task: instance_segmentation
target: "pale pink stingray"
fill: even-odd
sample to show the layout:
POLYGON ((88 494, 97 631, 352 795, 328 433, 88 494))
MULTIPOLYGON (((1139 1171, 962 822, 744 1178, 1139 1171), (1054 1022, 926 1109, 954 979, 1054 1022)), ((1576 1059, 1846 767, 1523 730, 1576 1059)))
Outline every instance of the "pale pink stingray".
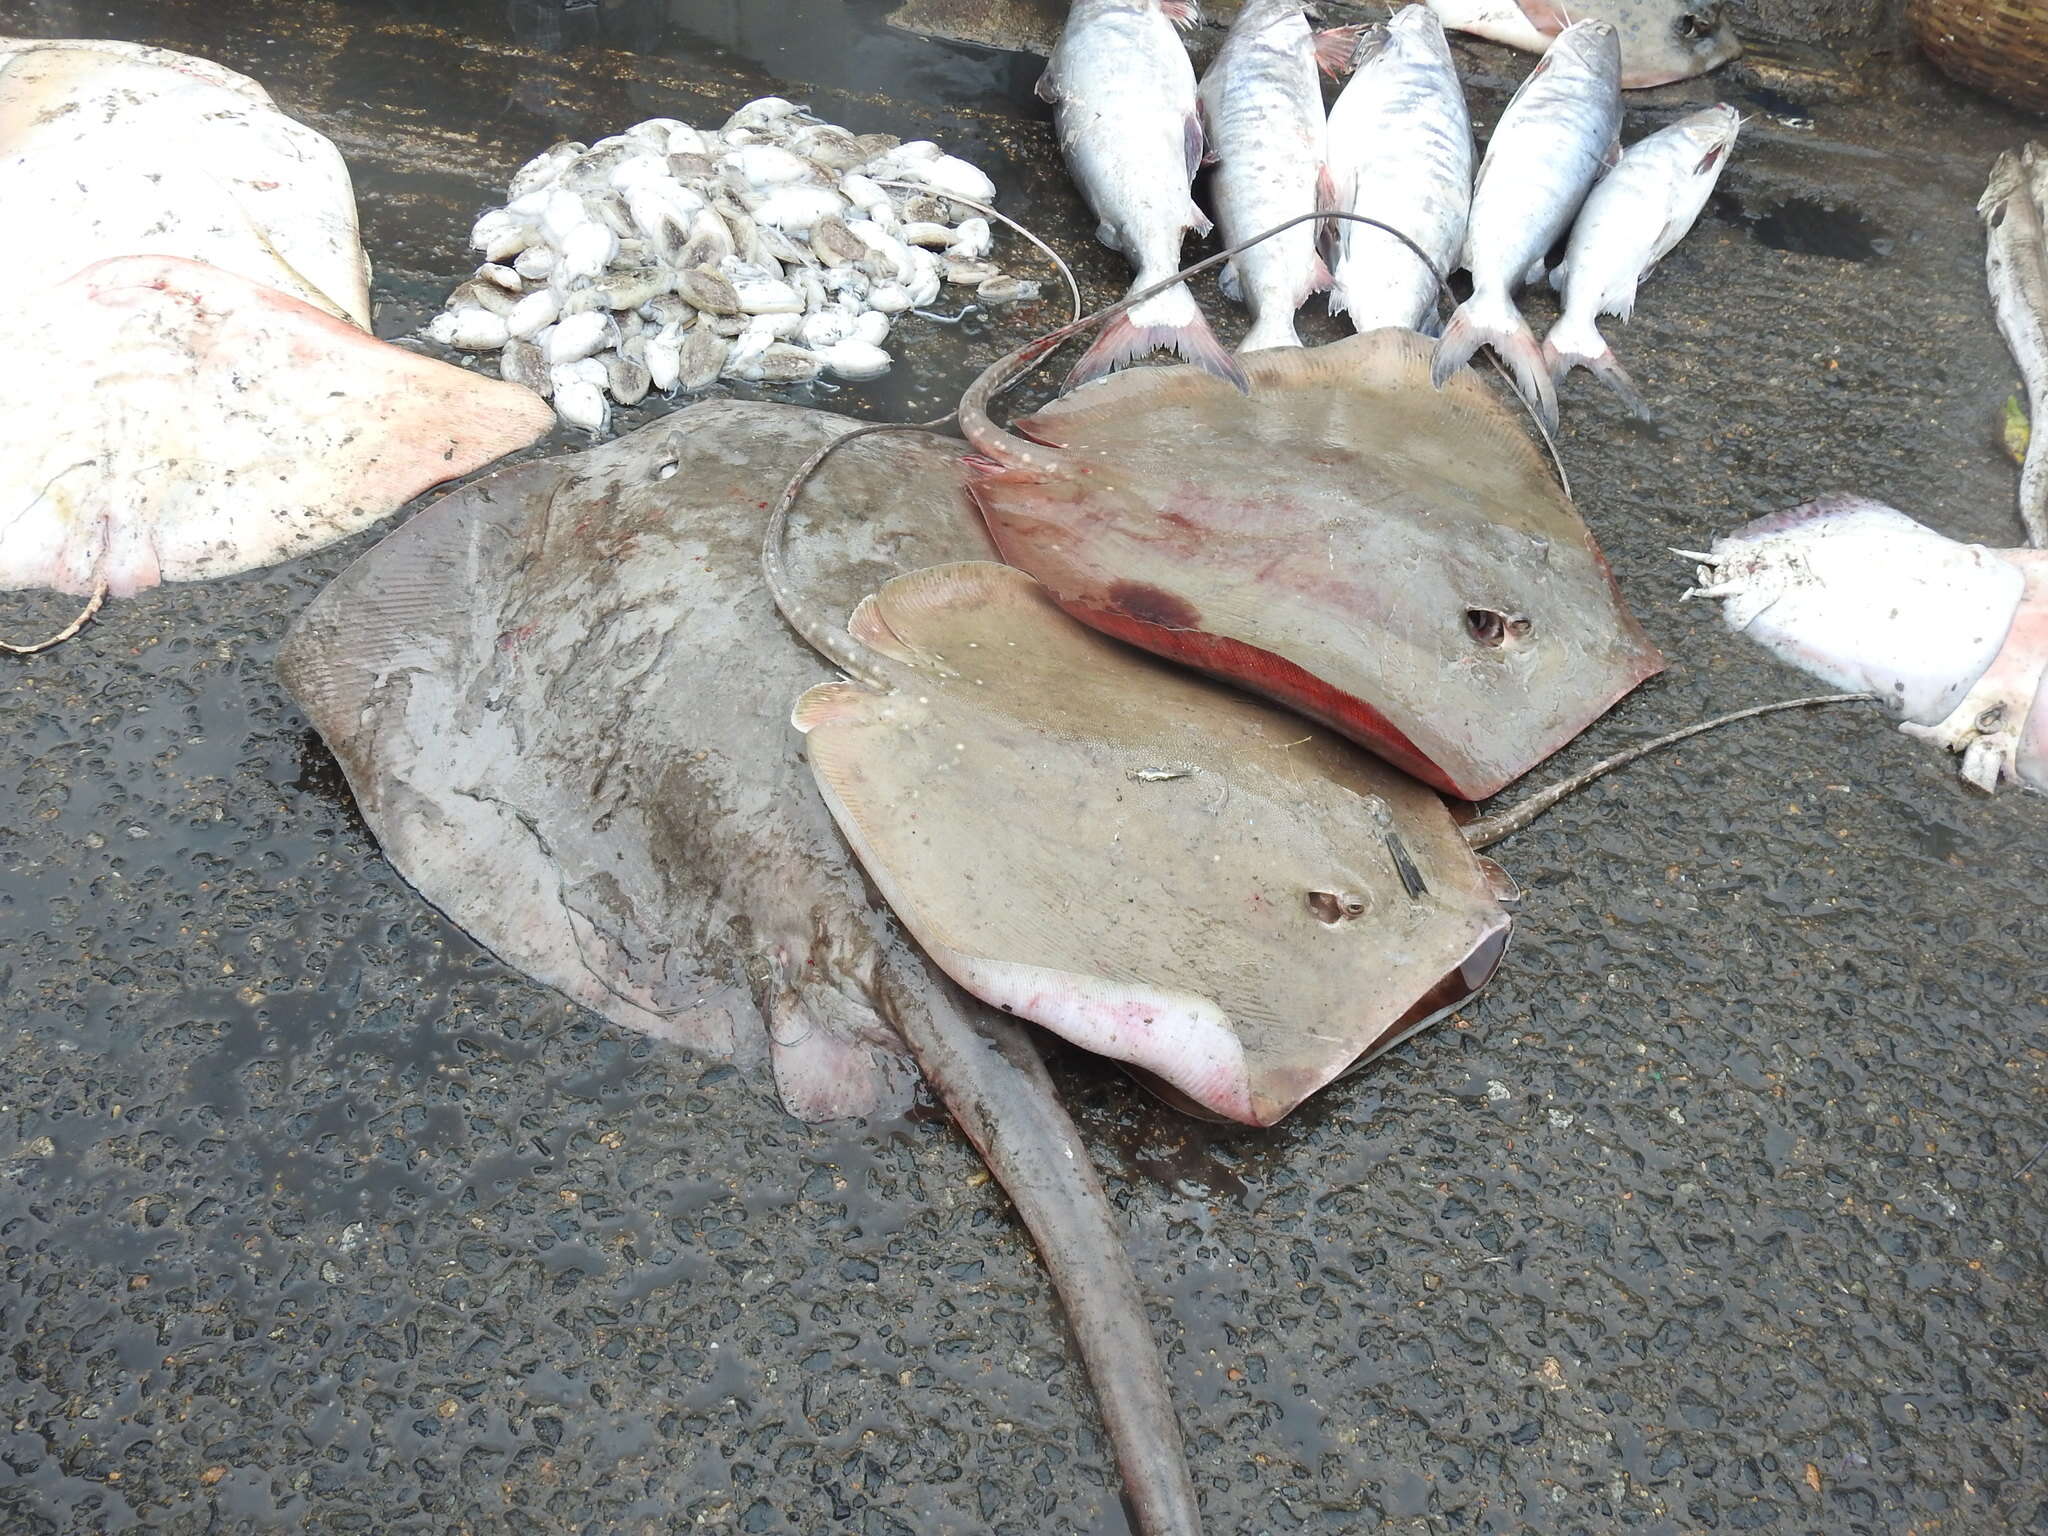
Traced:
POLYGON ((159 583, 226 576, 303 554, 379 520, 434 484, 458 477, 535 440, 553 424, 552 410, 531 391, 412 354, 273 289, 201 263, 156 255, 105 260, 0 310, 0 479, 0 590, 32 587, 123 596, 159 583))
POLYGON ((0 207, 6 210, 10 288, 24 293, 60 282, 97 260, 143 254, 185 257, 238 273, 369 329, 368 265, 359 239, 355 201, 347 167, 335 146, 317 131, 283 114, 257 82, 204 58, 108 40, 0 40, 0 207))

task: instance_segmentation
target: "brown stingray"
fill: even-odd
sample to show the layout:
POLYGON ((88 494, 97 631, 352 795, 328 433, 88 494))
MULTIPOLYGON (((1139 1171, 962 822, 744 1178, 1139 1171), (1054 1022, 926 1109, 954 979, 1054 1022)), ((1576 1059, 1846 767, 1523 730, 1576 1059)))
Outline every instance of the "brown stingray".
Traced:
MULTIPOLYGON (((279 655, 280 674, 344 766, 363 815, 397 869, 429 900, 506 961, 625 1025, 747 1061, 770 1056, 786 1106, 809 1119, 863 1113, 901 1100, 899 1034, 1018 1206, 1065 1301, 1145 1533, 1198 1536, 1199 1516, 1162 1370, 1114 1212, 1023 1030, 960 996, 909 944, 870 890, 809 781, 787 701, 832 671, 778 620, 760 577, 761 534, 774 495, 806 456, 854 426, 843 418, 784 406, 714 400, 579 455, 503 468, 424 510, 336 579, 299 619, 279 655)), ((991 552, 965 495, 957 443, 923 434, 853 443, 823 465, 797 525, 791 579, 808 600, 839 612, 898 570, 991 552)))
POLYGON ((894 580, 858 607, 848 631, 868 657, 852 665, 871 681, 832 683, 807 692, 794 713, 826 800, 878 886, 929 955, 975 995, 1154 1076, 1209 1114, 1270 1125, 1331 1079, 1458 1006, 1491 976, 1509 937, 1495 868, 1472 853, 1437 794, 1301 717, 1142 654, 1070 621, 1040 584, 1010 567, 979 561, 920 571, 894 580))
POLYGON ((1590 534, 1520 423, 1474 374, 1433 389, 1427 339, 1388 329, 1323 347, 1248 354, 1249 397, 1189 366, 1128 371, 1073 393, 1017 425, 1029 442, 994 426, 985 405, 1022 353, 993 366, 963 401, 961 424, 989 471, 972 487, 1004 559, 1041 579, 1069 613, 1106 632, 1291 705, 1437 787, 1475 800, 1492 794, 1556 751, 1664 662, 1625 606, 1590 534))

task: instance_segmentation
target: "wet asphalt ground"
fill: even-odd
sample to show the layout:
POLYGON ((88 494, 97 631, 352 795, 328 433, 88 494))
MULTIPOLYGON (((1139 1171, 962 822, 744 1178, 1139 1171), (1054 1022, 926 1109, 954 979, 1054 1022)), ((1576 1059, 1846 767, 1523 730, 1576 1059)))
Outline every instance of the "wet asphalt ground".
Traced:
MULTIPOLYGON (((394 877, 271 669, 286 624, 374 534, 277 569, 119 602, 65 648, 0 669, 0 1529, 13 1533, 853 1531, 866 1536, 1127 1531, 1111 1460, 1049 1289, 1001 1196, 942 1116, 809 1128, 782 1115, 768 1078, 622 1034, 500 967, 394 877)), ((1214 1532, 1969 1533, 2048 1528, 2043 1256, 2048 1008, 2045 803, 1968 790, 1941 756, 1848 709, 1778 718, 1695 743, 1596 788, 1495 852, 1529 892, 1508 964, 1475 1005, 1263 1134, 1191 1124, 1071 1052, 1054 1067, 1127 1220, 1214 1532)), ((1679 594, 1689 572, 1667 552, 1828 489, 1866 492, 1968 540, 2015 543, 2014 472, 1995 435, 2014 371, 1990 323, 1974 202, 1992 154, 2028 129, 1905 62, 1849 76, 1734 70, 1631 100, 1631 137, 1720 92, 1755 113, 1713 208, 1612 335, 1660 415, 1639 425, 1581 377, 1568 394, 1563 449, 1582 508, 1672 668, 1621 705, 1556 767, 1705 713, 1808 689, 1679 594)), ((463 231, 527 154, 658 114, 707 123, 772 89, 853 127, 929 135, 980 162, 1104 299, 1122 284, 1067 184, 1031 85, 1037 61, 888 31, 879 4, 526 5, 125 0, 11 5, 18 31, 163 42, 244 68, 341 145, 356 174, 385 336, 406 334, 464 270, 463 231)), ((936 415, 1013 328, 1049 321, 1050 306, 992 327, 906 326, 892 378, 824 403, 897 419, 936 415)), ((1467 48, 1478 118, 1490 124, 1521 64, 1467 48)), ((0 607, 16 638, 64 617, 66 601, 13 594, 0 607)))

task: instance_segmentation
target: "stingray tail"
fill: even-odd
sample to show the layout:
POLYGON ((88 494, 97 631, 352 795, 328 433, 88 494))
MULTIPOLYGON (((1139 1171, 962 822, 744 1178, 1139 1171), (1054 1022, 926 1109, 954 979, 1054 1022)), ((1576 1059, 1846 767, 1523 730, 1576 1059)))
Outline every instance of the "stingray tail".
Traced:
MULTIPOLYGON (((1184 283, 1140 303, 1110 320, 1070 373, 1065 384, 1069 390, 1159 350, 1176 353, 1186 361, 1226 380, 1241 391, 1248 392, 1248 382, 1242 370, 1224 349, 1184 283)), ((1133 288, 1148 286, 1154 279, 1142 273, 1133 288)))
POLYGON ((1039 1250, 1075 1333, 1142 1530, 1159 1536, 1200 1536, 1199 1509, 1159 1351, 1117 1216, 1025 1028, 987 1009, 962 1009, 958 992, 942 983, 913 984, 886 965, 881 977, 884 1010, 897 1025, 926 1077, 1011 1198, 1039 1250))
POLYGON ((1619 363, 1592 319, 1581 319, 1568 312, 1553 325, 1542 346, 1543 361, 1555 388, 1560 388, 1574 367, 1584 367, 1614 392, 1635 415, 1648 420, 1652 413, 1627 372, 1619 363))
POLYGON ((1477 290, 1459 307, 1443 331, 1432 369, 1432 380, 1438 389, 1483 346, 1491 346, 1512 374, 1517 388, 1548 432, 1555 432, 1559 421, 1555 388, 1544 362, 1544 353, 1508 293, 1477 290))

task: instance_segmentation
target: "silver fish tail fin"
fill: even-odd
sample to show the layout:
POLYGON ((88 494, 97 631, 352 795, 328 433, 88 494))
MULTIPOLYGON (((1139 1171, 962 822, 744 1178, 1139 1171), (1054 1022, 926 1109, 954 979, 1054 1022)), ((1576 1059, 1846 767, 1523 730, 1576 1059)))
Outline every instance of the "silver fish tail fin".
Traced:
POLYGON ((1442 333, 1432 368, 1432 379, 1438 389, 1483 346, 1490 346, 1511 372, 1518 391, 1547 431, 1555 433, 1558 423, 1557 397, 1541 348, 1509 295, 1478 290, 1456 311, 1442 333))
POLYGON ((1646 420, 1653 415, 1625 369, 1621 366, 1593 320, 1580 320, 1567 313, 1554 324, 1542 346, 1543 361, 1554 387, 1560 389, 1571 370, 1582 366, 1613 391, 1634 414, 1646 420))
MULTIPOLYGON (((1247 377, 1218 340, 1189 289, 1183 283, 1137 305, 1106 322, 1101 333, 1076 364, 1065 382, 1070 390, 1156 351, 1169 351, 1234 385, 1240 392, 1248 392, 1247 377)), ((1134 287, 1147 286, 1150 280, 1142 273, 1134 287)))
POLYGON ((1266 349, 1300 347, 1302 343, 1296 330, 1294 311, 1281 310, 1269 314, 1261 313, 1238 346, 1239 354, 1266 349))

